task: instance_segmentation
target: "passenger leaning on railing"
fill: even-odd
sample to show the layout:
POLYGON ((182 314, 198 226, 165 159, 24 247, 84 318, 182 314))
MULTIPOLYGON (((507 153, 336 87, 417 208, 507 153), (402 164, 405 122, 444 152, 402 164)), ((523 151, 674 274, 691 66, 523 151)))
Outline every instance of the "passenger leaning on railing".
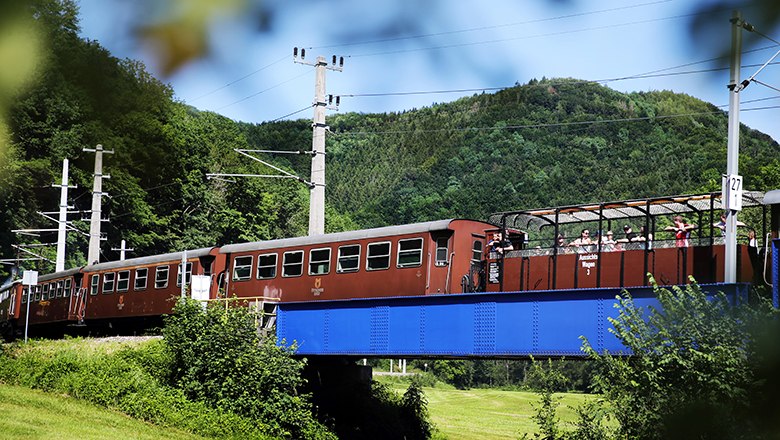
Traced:
POLYGON ((687 224, 680 215, 674 216, 674 226, 669 226, 665 228, 666 231, 675 232, 676 246, 679 247, 688 247, 689 245, 690 231, 696 229, 696 224, 687 224))
POLYGON ((602 247, 602 251, 607 251, 607 252, 611 251, 616 250, 617 241, 614 240, 612 231, 608 230, 601 240, 602 247))
POLYGON ((569 244, 569 248, 570 247, 576 248, 578 252, 589 252, 592 246, 593 242, 590 237, 590 233, 588 229, 583 229, 579 238, 576 239, 569 244))
POLYGON ((503 238, 503 234, 500 232, 494 232, 491 240, 487 244, 487 249, 489 253, 496 253, 502 257, 505 253, 514 249, 514 248, 510 241, 503 238))

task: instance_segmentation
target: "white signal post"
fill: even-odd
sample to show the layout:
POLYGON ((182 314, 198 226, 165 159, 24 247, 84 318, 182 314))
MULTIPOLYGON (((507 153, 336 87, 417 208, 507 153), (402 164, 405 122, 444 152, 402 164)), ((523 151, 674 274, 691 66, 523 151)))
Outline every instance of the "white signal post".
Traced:
POLYGON ((26 311, 25 325, 24 340, 27 344, 28 337, 29 315, 29 311, 31 299, 30 296, 32 290, 34 286, 38 285, 38 272, 36 271, 25 270, 23 273, 23 277, 22 282, 23 286, 27 286, 26 311))
POLYGON ((66 233, 68 206, 67 201, 69 188, 76 188, 76 186, 68 186, 68 173, 69 163, 68 159, 64 159, 63 163, 61 184, 52 186, 61 188, 59 211, 57 248, 55 268, 55 272, 59 272, 64 271, 65 267, 66 233))

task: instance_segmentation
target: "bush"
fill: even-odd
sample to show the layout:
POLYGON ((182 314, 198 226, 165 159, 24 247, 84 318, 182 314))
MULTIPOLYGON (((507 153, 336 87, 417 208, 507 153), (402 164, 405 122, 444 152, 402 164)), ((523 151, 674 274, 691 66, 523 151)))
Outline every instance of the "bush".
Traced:
POLYGON ((249 419, 221 410, 211 408, 204 403, 188 401, 182 392, 164 385, 158 378, 170 376, 170 357, 161 341, 152 341, 135 348, 121 348, 117 350, 86 350, 89 341, 78 340, 74 341, 33 341, 26 345, 18 344, 6 348, 0 356, 0 382, 67 394, 106 407, 117 409, 133 417, 163 426, 172 427, 205 436, 225 438, 267 438, 260 429, 264 427, 249 419))
POLYGON ((767 386, 777 375, 776 348, 767 350, 761 347, 762 341, 776 339, 776 312, 764 302, 733 305, 725 295, 707 296, 694 281, 684 288, 661 289, 652 280, 660 307, 647 310, 635 306, 629 294, 619 297, 619 317, 610 320, 614 327, 614 334, 634 353, 630 358, 598 354, 585 340, 584 349, 601 365, 596 384, 610 403, 619 426, 618 436, 630 438, 761 438, 772 431, 760 415, 767 408, 779 409, 777 394, 767 386))
POLYGON ((259 340, 253 318, 247 307, 231 307, 211 306, 203 310, 201 303, 183 298, 175 307, 174 313, 166 319, 163 332, 165 344, 172 354, 172 381, 188 398, 249 418, 269 427, 270 434, 281 437, 306 438, 333 438, 332 434, 314 418, 308 395, 298 393, 304 382, 300 376, 305 362, 292 358, 290 350, 278 347, 272 339, 259 340))

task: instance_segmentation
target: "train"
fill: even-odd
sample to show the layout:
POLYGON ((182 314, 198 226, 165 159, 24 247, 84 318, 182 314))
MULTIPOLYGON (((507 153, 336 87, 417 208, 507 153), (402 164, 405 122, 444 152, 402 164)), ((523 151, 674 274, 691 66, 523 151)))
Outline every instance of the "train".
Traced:
MULTIPOLYGON (((723 282, 724 239, 715 217, 723 209, 721 193, 708 193, 503 212, 492 215, 486 220, 450 219, 327 234, 224 245, 88 265, 38 277, 37 285, 27 286, 16 278, 0 287, 0 326, 6 339, 19 337, 24 330, 34 335, 58 335, 70 332, 138 332, 161 325, 163 316, 171 312, 177 300, 186 294, 208 301, 241 301, 272 316, 277 303, 331 300, 346 301, 363 298, 440 295, 486 292, 554 291, 612 287, 625 288, 648 285, 648 273, 661 285, 686 284, 691 277, 702 283, 723 282), (691 216, 693 223, 684 244, 670 231, 670 216, 691 216), (598 238, 576 243, 561 244, 561 237, 572 237, 589 228, 598 238), (649 231, 641 236, 625 231, 625 237, 612 240, 611 229, 649 231), (501 233, 505 250, 498 249, 492 238, 501 233)), ((753 248, 754 241, 737 244, 737 282, 762 283, 767 271, 761 262, 764 252, 753 248)), ((761 237, 766 236, 768 215, 763 192, 744 192, 743 207, 760 209, 761 237)), ((773 210, 771 224, 777 239, 777 214, 773 210)))

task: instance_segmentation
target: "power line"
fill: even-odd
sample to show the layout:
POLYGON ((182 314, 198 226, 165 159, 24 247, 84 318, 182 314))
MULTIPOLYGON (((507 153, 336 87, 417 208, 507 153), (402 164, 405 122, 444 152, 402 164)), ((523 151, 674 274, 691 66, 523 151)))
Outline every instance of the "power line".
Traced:
POLYGON ((271 123, 276 122, 280 120, 288 117, 302 112, 311 108, 312 108, 313 105, 309 105, 296 111, 287 114, 283 116, 281 116, 270 121, 268 122, 271 123))
POLYGON ((780 92, 780 88, 775 88, 777 87, 772 86, 761 81, 756 79, 753 79, 753 82, 755 82, 766 87, 778 92, 780 92))
POLYGON ((232 103, 216 109, 215 111, 219 111, 254 97, 283 85, 299 78, 306 75, 311 73, 313 71, 306 71, 301 74, 293 77, 287 80, 265 89, 247 96, 232 103))
POLYGON ((203 98, 211 95, 217 92, 241 81, 252 76, 285 60, 290 56, 286 55, 273 62, 250 73, 228 83, 209 92, 199 96, 191 100, 190 102, 193 102, 203 98))
POLYGON ((396 54, 414 52, 445 49, 464 47, 503 42, 563 35, 579 33, 595 30, 599 30, 643 24, 677 19, 700 15, 700 12, 652 19, 622 23, 591 27, 568 31, 564 31, 542 34, 508 38, 479 41, 438 46, 432 46, 420 48, 401 49, 363 54, 357 54, 347 56, 353 58, 396 54))
MULTIPOLYGON (((678 72, 660 73, 656 73, 705 62, 717 59, 718 58, 662 69, 636 75, 604 79, 590 80, 570 81, 557 83, 553 82, 549 83, 544 83, 545 86, 549 85, 592 84, 604 84, 608 83, 628 80, 653 78, 715 72, 718 71, 728 70, 728 67, 704 69, 678 72)), ((394 92, 359 93, 353 94, 341 94, 340 97, 372 97, 440 94, 472 92, 487 91, 499 91, 508 89, 517 85, 509 86, 485 87, 422 91, 394 92)), ((743 67, 752 67, 759 66, 759 63, 754 65, 744 65, 743 67)), ((769 65, 778 65, 780 62, 774 62, 769 65)))
POLYGON ((661 0, 657 1, 633 5, 624 6, 606 9, 545 18, 505 24, 479 27, 425 34, 370 40, 367 41, 330 45, 309 47, 309 49, 327 49, 352 46, 365 45, 424 38, 473 32, 487 30, 525 25, 529 24, 560 20, 622 10, 631 9, 673 1, 671 0, 661 0))

